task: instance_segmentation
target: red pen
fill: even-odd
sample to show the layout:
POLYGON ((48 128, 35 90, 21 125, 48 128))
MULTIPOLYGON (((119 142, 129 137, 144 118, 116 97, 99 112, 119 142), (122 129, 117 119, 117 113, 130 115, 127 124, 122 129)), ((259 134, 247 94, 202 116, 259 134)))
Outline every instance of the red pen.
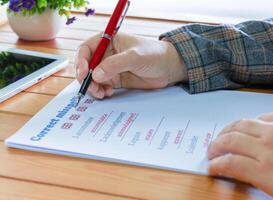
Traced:
POLYGON ((104 55, 111 41, 114 36, 118 31, 121 26, 122 23, 126 16, 128 9, 130 5, 130 1, 126 0, 119 0, 119 1, 111 17, 98 45, 95 51, 89 64, 89 72, 85 79, 84 80, 78 93, 77 98, 78 100, 76 106, 77 107, 81 100, 85 95, 90 84, 92 80, 92 73, 93 71, 98 65, 101 62, 104 55))

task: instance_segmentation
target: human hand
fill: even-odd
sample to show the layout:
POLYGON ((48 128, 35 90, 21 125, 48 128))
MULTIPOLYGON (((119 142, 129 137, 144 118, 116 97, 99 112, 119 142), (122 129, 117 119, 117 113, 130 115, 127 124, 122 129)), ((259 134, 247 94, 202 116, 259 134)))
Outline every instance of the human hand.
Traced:
POLYGON ((212 176, 224 176, 233 178, 245 182, 249 183, 273 196, 273 113, 263 115, 257 120, 241 120, 230 125, 223 129, 216 140, 212 142, 208 149, 208 157, 211 161, 209 172, 212 176))
MULTIPOLYGON (((88 90, 95 98, 102 99, 102 98, 113 95, 113 88, 156 89, 161 88, 183 81, 187 81, 187 72, 183 62, 180 57, 175 48, 171 43, 164 41, 153 40, 120 33, 115 36, 106 52, 104 59, 96 68, 93 72, 93 81, 88 90)), ((77 78, 81 83, 88 73, 88 63, 92 56, 100 39, 100 35, 91 38, 80 46, 76 60, 77 78)))

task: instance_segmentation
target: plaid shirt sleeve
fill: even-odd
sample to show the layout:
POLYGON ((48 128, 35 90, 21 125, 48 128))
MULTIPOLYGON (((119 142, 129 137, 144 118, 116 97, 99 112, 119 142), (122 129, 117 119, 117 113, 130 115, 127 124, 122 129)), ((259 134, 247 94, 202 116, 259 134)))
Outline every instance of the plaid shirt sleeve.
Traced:
POLYGON ((259 86, 268 85, 273 87, 273 19, 262 21, 249 21, 236 25, 216 25, 194 24, 187 25, 167 33, 161 35, 160 39, 164 39, 172 43, 180 54, 187 67, 189 82, 189 93, 197 93, 220 89, 234 89, 242 87, 259 86))

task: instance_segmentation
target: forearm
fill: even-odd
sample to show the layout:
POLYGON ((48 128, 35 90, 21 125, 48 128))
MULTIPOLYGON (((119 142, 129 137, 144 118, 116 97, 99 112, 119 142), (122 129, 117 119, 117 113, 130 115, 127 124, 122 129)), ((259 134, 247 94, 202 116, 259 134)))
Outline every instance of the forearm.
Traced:
POLYGON ((191 93, 195 93, 221 89, 232 89, 254 85, 273 84, 273 20, 269 21, 249 21, 235 26, 227 25, 221 25, 217 26, 196 24, 187 25, 162 35, 159 37, 172 43, 181 56, 186 66, 189 80, 189 89, 191 93))

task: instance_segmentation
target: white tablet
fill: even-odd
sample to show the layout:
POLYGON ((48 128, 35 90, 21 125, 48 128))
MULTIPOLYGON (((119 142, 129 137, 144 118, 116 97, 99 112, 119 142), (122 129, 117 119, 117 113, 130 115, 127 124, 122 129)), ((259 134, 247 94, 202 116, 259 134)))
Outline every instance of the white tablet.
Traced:
POLYGON ((1 102, 25 89, 49 76, 63 68, 67 66, 68 60, 61 56, 48 54, 16 49, 0 49, 0 102, 1 102))

